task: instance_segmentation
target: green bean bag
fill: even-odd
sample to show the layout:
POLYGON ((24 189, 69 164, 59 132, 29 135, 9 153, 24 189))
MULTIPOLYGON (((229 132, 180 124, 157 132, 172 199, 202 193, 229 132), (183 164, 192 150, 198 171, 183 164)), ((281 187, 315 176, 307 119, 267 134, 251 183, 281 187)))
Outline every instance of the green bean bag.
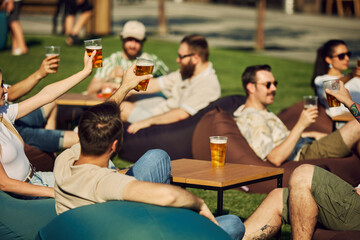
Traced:
POLYGON ((168 239, 175 240, 194 239, 199 240, 204 239, 208 240, 231 239, 229 235, 219 227, 206 218, 191 210, 180 208, 163 207, 147 204, 123 201, 109 201, 111 202, 101 203, 81 207, 65 212, 54 219, 39 231, 36 239, 41 240, 85 239, 89 240, 102 239, 109 239, 114 240, 118 239, 145 240, 157 240, 168 239))
POLYGON ((6 193, 0 191, 0 240, 17 239, 25 240, 30 239, 34 240, 40 228, 44 226, 57 216, 55 210, 55 203, 54 199, 28 200, 23 200, 17 199, 12 197, 6 193))

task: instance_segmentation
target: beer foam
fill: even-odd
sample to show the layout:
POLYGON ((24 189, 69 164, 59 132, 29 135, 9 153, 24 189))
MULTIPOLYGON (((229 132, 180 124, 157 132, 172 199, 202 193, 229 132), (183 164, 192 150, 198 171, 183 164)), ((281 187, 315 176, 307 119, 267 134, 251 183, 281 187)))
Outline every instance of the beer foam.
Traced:
POLYGON ((102 46, 88 46, 85 48, 89 49, 94 50, 101 50, 102 48, 102 46))
POLYGON ((46 57, 51 56, 59 56, 59 54, 55 53, 48 53, 47 52, 46 57))
POLYGON ((141 62, 136 64, 138 66, 154 66, 154 63, 146 62, 141 62))
POLYGON ((210 139, 210 142, 216 144, 226 144, 227 142, 227 140, 221 139, 210 139))

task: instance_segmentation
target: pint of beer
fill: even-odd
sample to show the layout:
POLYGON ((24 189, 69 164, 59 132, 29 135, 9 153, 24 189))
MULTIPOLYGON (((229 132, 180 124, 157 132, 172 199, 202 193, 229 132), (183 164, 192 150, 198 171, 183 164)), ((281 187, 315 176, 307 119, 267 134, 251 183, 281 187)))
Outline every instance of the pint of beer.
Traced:
MULTIPOLYGON (((154 61, 142 58, 136 58, 136 70, 135 74, 138 76, 146 75, 148 74, 152 74, 154 66, 154 61)), ((148 79, 141 81, 134 89, 137 91, 146 91, 149 81, 149 79, 148 79)))
POLYGON ((225 163, 225 155, 227 144, 227 137, 223 136, 212 136, 210 137, 210 141, 211 159, 212 167, 223 167, 225 163))
MULTIPOLYGON (((57 56, 57 58, 59 58, 60 52, 60 46, 45 46, 45 55, 46 57, 51 56, 57 56)), ((52 67, 50 68, 57 71, 58 70, 58 66, 56 67, 52 67)))
MULTIPOLYGON (((338 79, 334 79, 332 80, 328 80, 323 82, 324 90, 327 89, 329 89, 335 92, 339 91, 340 86, 339 83, 340 80, 338 79)), ((338 107, 340 106, 340 102, 334 97, 333 96, 326 93, 327 101, 328 99, 328 104, 330 108, 333 107, 338 107)))
POLYGON ((317 106, 318 102, 318 98, 319 97, 310 95, 308 96, 303 96, 304 104, 304 108, 307 109, 312 107, 317 106))
POLYGON ((93 68, 97 68, 102 67, 102 39, 93 39, 91 40, 85 40, 84 42, 88 56, 90 56, 94 50, 96 50, 96 54, 93 59, 93 68))

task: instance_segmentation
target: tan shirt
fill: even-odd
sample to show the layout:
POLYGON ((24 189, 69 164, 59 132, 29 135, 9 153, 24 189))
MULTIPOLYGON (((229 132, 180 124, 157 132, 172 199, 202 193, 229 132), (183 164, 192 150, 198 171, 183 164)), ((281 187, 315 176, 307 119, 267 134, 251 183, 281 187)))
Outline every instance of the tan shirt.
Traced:
POLYGON ((74 162, 80 157, 80 144, 75 144, 74 146, 66 150, 57 157, 54 168, 55 184, 55 198, 57 214, 60 214, 70 209, 86 205, 114 200, 122 200, 122 194, 124 187, 136 178, 118 173, 116 169, 102 168, 98 166, 90 164, 74 165, 74 162))
POLYGON ((209 61, 209 66, 201 73, 191 79, 191 81, 187 80, 183 80, 179 71, 174 72, 159 78, 159 84, 167 99, 154 108, 150 109, 152 115, 158 115, 169 111, 176 108, 181 108, 191 115, 195 115, 200 110, 206 107, 213 101, 217 100, 221 94, 221 88, 216 73, 209 61))

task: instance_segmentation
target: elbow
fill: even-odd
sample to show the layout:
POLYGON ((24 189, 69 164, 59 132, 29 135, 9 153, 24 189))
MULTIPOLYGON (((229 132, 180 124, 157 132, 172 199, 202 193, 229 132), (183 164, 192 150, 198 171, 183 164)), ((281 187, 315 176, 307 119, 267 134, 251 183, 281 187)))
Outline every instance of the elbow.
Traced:
POLYGON ((270 156, 270 158, 268 155, 267 160, 276 167, 280 167, 282 165, 283 161, 280 161, 282 160, 278 158, 274 158, 270 156))
POLYGON ((178 121, 181 121, 186 119, 190 117, 190 114, 184 111, 183 111, 179 114, 178 115, 178 121))
POLYGON ((163 192, 163 195, 160 201, 159 203, 158 201, 158 205, 163 206, 176 206, 176 201, 177 203, 178 196, 177 192, 169 189, 168 189, 163 192))

